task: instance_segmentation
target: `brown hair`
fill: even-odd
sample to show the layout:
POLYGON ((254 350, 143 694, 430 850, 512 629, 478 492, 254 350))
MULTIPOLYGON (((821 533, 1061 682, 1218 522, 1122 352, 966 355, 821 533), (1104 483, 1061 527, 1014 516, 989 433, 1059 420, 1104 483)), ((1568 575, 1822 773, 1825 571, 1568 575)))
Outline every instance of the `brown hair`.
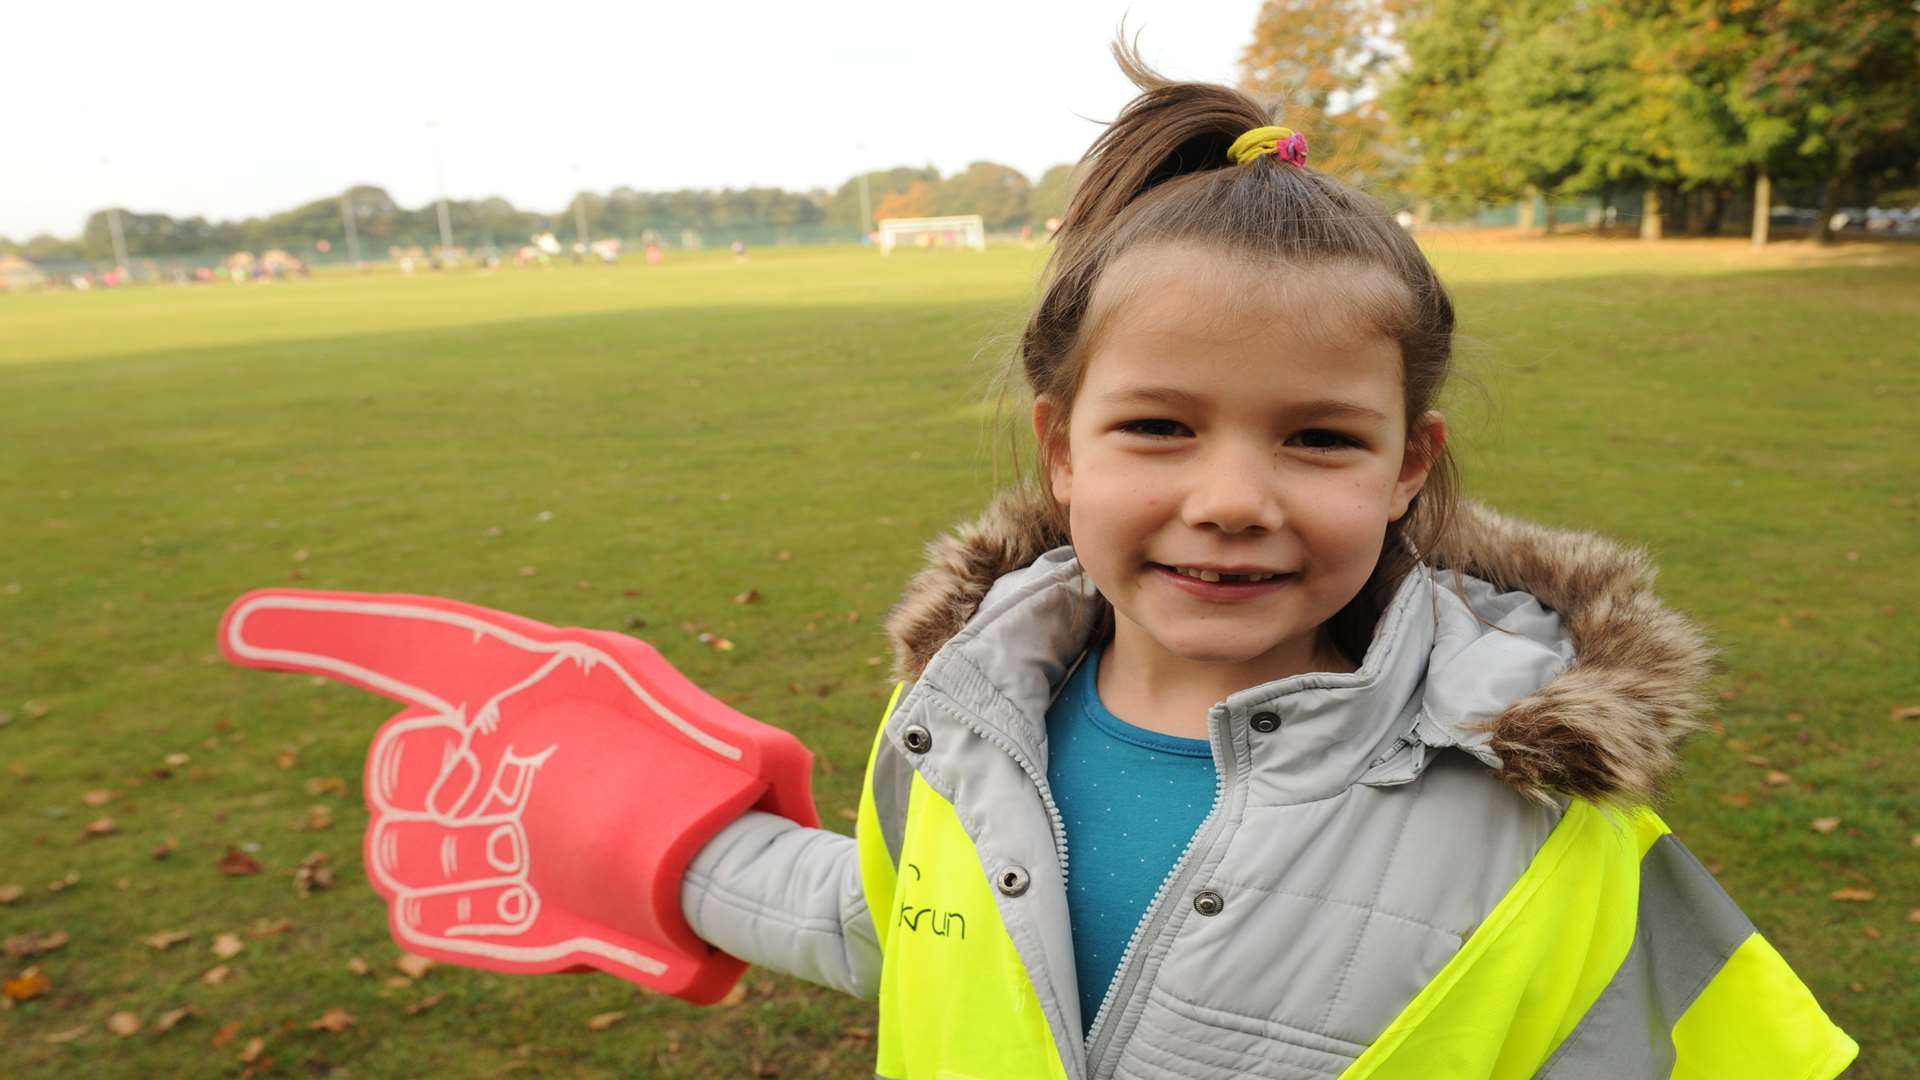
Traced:
POLYGON ((1225 252, 1278 275, 1338 274, 1344 289, 1330 290, 1339 323, 1394 340, 1400 348, 1410 453, 1432 454, 1427 482, 1405 515, 1389 525, 1381 557, 1361 592, 1324 627, 1332 644, 1356 662, 1363 658, 1379 615, 1400 581, 1441 538, 1457 501, 1457 470, 1444 446, 1435 454, 1414 426, 1431 407, 1450 370, 1455 314, 1449 296, 1419 247, 1375 199, 1332 177, 1269 155, 1243 167, 1230 160, 1227 150, 1243 132, 1272 123, 1267 110, 1239 90, 1219 85, 1170 81, 1150 70, 1123 38, 1112 47, 1123 72, 1143 91, 1096 140, 1078 165, 1076 189, 1060 227, 1039 300, 1024 329, 1015 361, 1033 393, 1059 403, 1038 448, 1037 480, 1064 536, 1067 521, 1046 480, 1050 455, 1061 441, 1092 348, 1111 303, 1094 304, 1096 287, 1122 254, 1149 243, 1196 243, 1225 252))

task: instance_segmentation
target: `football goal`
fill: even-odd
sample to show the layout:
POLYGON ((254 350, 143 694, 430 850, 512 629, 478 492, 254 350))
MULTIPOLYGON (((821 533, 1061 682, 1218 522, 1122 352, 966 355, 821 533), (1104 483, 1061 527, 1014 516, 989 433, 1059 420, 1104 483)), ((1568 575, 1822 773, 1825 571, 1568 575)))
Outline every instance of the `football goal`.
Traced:
POLYGON ((919 218, 890 218, 880 221, 880 250, 883 255, 890 255, 895 246, 905 243, 920 247, 953 247, 960 246, 983 251, 985 247, 983 219, 978 215, 919 218))

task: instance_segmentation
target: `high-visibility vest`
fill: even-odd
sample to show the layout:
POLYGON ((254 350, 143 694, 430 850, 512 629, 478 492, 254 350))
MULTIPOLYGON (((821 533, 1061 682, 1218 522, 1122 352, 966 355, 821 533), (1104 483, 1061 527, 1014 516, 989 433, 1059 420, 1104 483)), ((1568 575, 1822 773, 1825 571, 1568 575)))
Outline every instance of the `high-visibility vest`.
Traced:
MULTIPOLYGON (((1576 799, 1517 881, 1449 961, 1342 1075, 1342 1080, 1642 1078, 1827 1080, 1857 1055, 1857 1045, 1829 1019, 1788 966, 1650 810, 1612 810, 1576 799)), ((871 756, 858 815, 862 882, 883 954, 876 1073, 897 1080, 1065 1079, 1068 1073, 1029 974, 998 912, 994 886, 954 807, 915 772, 908 781, 897 863, 885 839, 871 756)))

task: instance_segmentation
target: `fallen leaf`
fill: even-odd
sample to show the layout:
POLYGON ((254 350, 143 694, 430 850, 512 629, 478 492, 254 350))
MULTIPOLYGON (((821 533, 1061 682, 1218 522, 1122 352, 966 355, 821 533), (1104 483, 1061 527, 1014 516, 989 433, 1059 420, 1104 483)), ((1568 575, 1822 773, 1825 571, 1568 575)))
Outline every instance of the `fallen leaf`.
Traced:
POLYGON ((164 1012, 156 1020, 152 1028, 152 1033, 156 1035, 163 1034, 171 1030, 182 1021, 193 1014, 194 1010, 189 1005, 164 1012))
POLYGON ((63 877, 47 884, 47 891, 51 893, 59 893, 78 884, 81 879, 77 871, 70 870, 63 877))
POLYGON ((1787 773, 1777 770, 1770 770, 1765 777, 1765 783, 1769 786, 1783 786, 1792 782, 1792 777, 1787 773))
POLYGON ((228 980, 232 972, 228 965, 222 964, 207 970, 200 978, 201 983, 208 985, 219 985, 228 980))
POLYGON ((1857 981, 1849 984, 1850 991, 1857 994, 1866 992, 1866 985, 1857 981))
POLYGON ((191 760, 190 756, 184 753, 178 752, 175 752, 165 755, 164 759, 165 764, 171 768, 181 768, 188 764, 191 760))
POLYGON ((1866 937, 1871 940, 1880 940, 1883 932, 1876 927, 1870 926, 1866 926, 1863 931, 1866 937))
POLYGON ((1770 763, 1766 757, 1757 754, 1748 754, 1742 758, 1747 764, 1759 767, 1767 767, 1770 763))
POLYGON ((315 851, 302 860, 296 869, 294 878, 296 894, 303 898, 316 891, 322 891, 331 887, 335 881, 334 872, 330 864, 330 855, 322 851, 315 851))
POLYGON ((137 1015, 129 1011, 119 1011, 110 1015, 106 1023, 108 1030, 120 1038, 126 1038, 136 1034, 141 1030, 143 1023, 137 1015))
POLYGON ((758 589, 751 589, 736 595, 731 599, 735 604, 746 605, 759 603, 762 597, 758 589))
POLYGON ((265 1038, 256 1036, 249 1039, 241 1051, 240 1060, 244 1063, 251 1063, 259 1058, 265 1047, 265 1038))
POLYGON ((275 758, 276 764, 283 770, 291 770, 298 762, 298 751, 290 749, 284 749, 276 753, 275 758))
POLYGON ((15 959, 29 958, 59 949, 71 941, 70 935, 64 931, 53 931, 43 934, 25 934, 9 936, 3 944, 9 958, 15 959))
POLYGON ((15 883, 0 884, 0 905, 11 905, 19 900, 24 894, 25 890, 23 886, 15 883))
POLYGON ((405 1011, 407 1015, 418 1015, 431 1009, 444 999, 445 993, 434 993, 406 1007, 405 1011))
POLYGON ((85 1035, 90 1029, 90 1025, 83 1024, 77 1027, 67 1029, 42 1035, 41 1040, 48 1043, 61 1044, 71 1042, 85 1035))
POLYGON ((775 554, 775 560, 783 562, 790 561, 793 557, 791 551, 782 549, 775 554))
POLYGON ((1724 793, 1720 797, 1720 801, 1729 806, 1740 809, 1746 808, 1750 805, 1751 797, 1746 791, 1724 793))
POLYGON ((309 778, 305 783, 305 789, 307 794, 315 796, 322 795, 345 795, 347 790, 346 782, 343 778, 335 776, 309 778))
POLYGON ((22 704, 22 712, 27 718, 36 720, 44 718, 52 711, 50 706, 40 701, 30 700, 22 704))
POLYGON ((630 598, 636 598, 642 595, 642 590, 631 588, 623 589, 623 596, 630 598))
POLYGON ((1824 835, 1833 833, 1839 826, 1841 819, 1837 817, 1816 818, 1810 823, 1813 830, 1824 835))
POLYGON ((1868 902, 1876 899, 1877 893, 1870 889, 1854 887, 1846 887, 1829 892, 1829 899, 1844 902, 1868 902))
POLYGON ((537 567, 530 565, 519 567, 517 573, 523 577, 530 577, 537 575, 537 567))
POLYGON ((111 817, 102 817, 87 824, 84 828, 84 835, 89 838, 104 837, 118 832, 118 827, 111 817))
POLYGON ((320 1018, 308 1024, 310 1030, 323 1031, 334 1033, 341 1032, 354 1025, 354 1020, 352 1016, 342 1009, 336 1007, 328 1009, 320 1018))
POLYGON ((114 794, 110 789, 93 789, 82 795, 82 802, 86 805, 93 808, 102 807, 113 800, 114 794))
POLYGON ((744 981, 735 983, 717 1004, 722 1007, 729 1008, 739 1007, 747 998, 747 988, 744 981))
POLYGON ((1913 907, 1909 909, 1907 920, 1910 923, 1920 923, 1920 907, 1913 907))
POLYGON ((7 981, 0 988, 6 999, 16 1002, 28 1001, 45 993, 51 988, 51 981, 36 967, 27 969, 15 978, 7 981))
POLYGON ((1920 719, 1920 705, 1894 707, 1890 713, 1892 720, 1905 720, 1920 719))
POLYGON ((230 876, 242 876, 262 873, 262 867, 252 856, 237 848, 229 848, 218 864, 221 873, 230 876))
POLYGON ((322 831, 330 828, 333 823, 333 813, 330 807, 323 804, 316 804, 307 809, 303 826, 306 831, 322 831))
POLYGON ((861 617, 860 613, 856 610, 847 612, 846 617, 846 621, 851 624, 860 622, 861 617))
POLYGON ((615 1011, 598 1014, 590 1018, 587 1022, 588 1028, 593 1031, 604 1031, 621 1021, 624 1017, 624 1012, 615 1011))
POLYGON ((241 1029, 241 1021, 230 1021, 220 1026, 210 1040, 210 1046, 216 1050, 232 1042, 237 1036, 241 1029))
POLYGON ((843 819, 848 821, 857 822, 858 818, 857 810, 843 807, 837 811, 838 815, 843 819))
POLYGON ((241 953, 246 947, 239 936, 230 932, 217 935, 210 948, 221 960, 229 960, 241 953))
POLYGON ((142 938, 143 943, 156 950, 164 951, 191 939, 192 935, 190 931, 184 930, 174 930, 156 933, 142 938))
POLYGON ((177 837, 169 835, 164 838, 162 843, 151 850, 150 856, 157 860, 163 860, 167 858, 178 849, 179 843, 177 837))
POLYGON ((402 955, 395 963, 396 968, 413 980, 418 980, 424 977, 434 965, 434 961, 429 958, 415 954, 408 953, 402 955))
POLYGON ((347 968, 351 974, 363 977, 369 973, 370 967, 365 960, 359 957, 351 957, 347 963, 347 968))
POLYGON ((254 922, 248 929, 247 933, 249 937, 256 939, 284 934, 291 930, 295 925, 290 919, 284 918, 271 919, 263 918, 254 922))

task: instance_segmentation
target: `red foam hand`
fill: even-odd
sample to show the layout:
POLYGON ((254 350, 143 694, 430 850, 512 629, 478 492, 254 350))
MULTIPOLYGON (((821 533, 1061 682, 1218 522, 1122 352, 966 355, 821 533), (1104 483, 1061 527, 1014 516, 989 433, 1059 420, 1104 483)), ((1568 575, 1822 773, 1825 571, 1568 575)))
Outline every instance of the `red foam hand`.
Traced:
POLYGON ((364 787, 370 818, 363 851, 368 876, 389 905, 391 933, 405 949, 441 960, 499 971, 534 973, 595 968, 701 1004, 721 998, 746 966, 700 941, 683 920, 679 881, 688 862, 719 829, 752 807, 818 826, 810 791, 810 754, 791 734, 752 720, 697 688, 645 642, 609 632, 551 627, 530 619, 435 597, 263 589, 240 597, 222 619, 220 647, 234 664, 323 675, 391 697, 407 706, 377 731, 367 758, 364 787))

